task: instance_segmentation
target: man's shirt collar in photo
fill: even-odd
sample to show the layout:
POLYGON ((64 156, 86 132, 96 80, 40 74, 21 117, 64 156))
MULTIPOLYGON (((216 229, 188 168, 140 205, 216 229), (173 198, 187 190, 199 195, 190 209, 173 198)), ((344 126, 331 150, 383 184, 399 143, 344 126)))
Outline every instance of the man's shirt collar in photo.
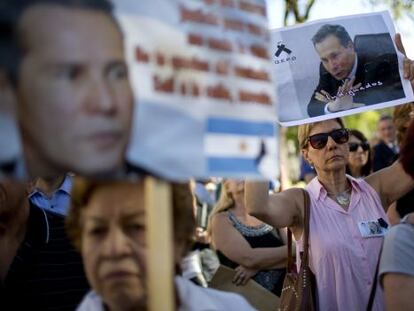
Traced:
POLYGON ((358 63, 358 58, 356 54, 355 59, 355 61, 352 69, 350 73, 347 78, 350 79, 354 78, 356 74, 358 63))
POLYGON ((70 196, 72 185, 72 176, 66 175, 64 180, 58 189, 57 188, 50 199, 43 193, 37 189, 35 189, 29 194, 29 198, 32 203, 44 209, 56 214, 63 215, 67 214, 70 203, 70 196))

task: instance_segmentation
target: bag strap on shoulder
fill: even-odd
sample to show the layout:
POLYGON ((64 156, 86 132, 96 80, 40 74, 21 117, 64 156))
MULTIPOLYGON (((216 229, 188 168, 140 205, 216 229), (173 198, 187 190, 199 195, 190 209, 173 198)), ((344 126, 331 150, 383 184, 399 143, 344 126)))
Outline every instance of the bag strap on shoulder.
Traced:
POLYGON ((308 266, 309 254, 309 233, 310 213, 310 200, 308 192, 305 190, 303 190, 304 198, 304 238, 303 242, 304 252, 303 256, 302 261, 304 265, 308 266))
MULTIPOLYGON (((308 266, 309 256, 308 257, 309 247, 309 233, 310 211, 310 200, 308 192, 305 190, 303 190, 304 200, 304 228, 303 251, 302 264, 308 266)), ((287 270, 289 272, 291 272, 293 267, 292 244, 292 232, 288 227, 287 234, 288 241, 287 245, 288 247, 287 270)))
POLYGON ((293 265, 292 247, 292 233, 290 229, 288 227, 287 229, 287 246, 288 250, 287 263, 287 271, 288 273, 292 271, 293 265))

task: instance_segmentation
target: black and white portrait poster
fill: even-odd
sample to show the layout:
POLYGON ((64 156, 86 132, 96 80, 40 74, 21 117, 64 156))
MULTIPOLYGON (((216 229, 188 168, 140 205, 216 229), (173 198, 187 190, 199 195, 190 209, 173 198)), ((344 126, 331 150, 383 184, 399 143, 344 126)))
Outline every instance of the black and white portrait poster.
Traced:
POLYGON ((394 40, 395 30, 389 13, 385 11, 376 13, 356 15, 316 21, 301 25, 271 31, 271 42, 273 58, 273 69, 277 91, 278 115, 279 122, 285 126, 296 125, 359 113, 364 111, 388 107, 413 101, 413 92, 409 81, 403 78, 402 63, 404 55, 397 50, 394 40))

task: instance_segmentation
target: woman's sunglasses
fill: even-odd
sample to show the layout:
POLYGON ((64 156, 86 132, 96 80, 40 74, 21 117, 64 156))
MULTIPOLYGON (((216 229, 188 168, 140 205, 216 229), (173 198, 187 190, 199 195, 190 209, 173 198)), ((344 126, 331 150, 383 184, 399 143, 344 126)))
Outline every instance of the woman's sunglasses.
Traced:
POLYGON ((347 142, 348 142, 349 137, 349 133, 348 129, 342 128, 341 129, 337 129, 332 131, 328 133, 319 133, 308 137, 307 140, 314 149, 321 149, 325 147, 327 143, 329 136, 338 144, 343 144, 347 142))
POLYGON ((360 145, 363 151, 368 151, 370 147, 369 143, 367 142, 357 143, 353 142, 349 142, 349 150, 350 152, 354 152, 357 151, 357 150, 360 145))

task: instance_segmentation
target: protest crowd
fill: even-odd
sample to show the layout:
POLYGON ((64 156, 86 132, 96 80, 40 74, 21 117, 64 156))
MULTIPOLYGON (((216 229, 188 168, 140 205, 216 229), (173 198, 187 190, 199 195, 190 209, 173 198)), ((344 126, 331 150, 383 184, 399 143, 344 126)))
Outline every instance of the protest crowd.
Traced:
MULTIPOLYGON (((340 92, 352 92, 358 69, 355 61, 351 38, 335 52, 330 52, 339 41, 344 27, 324 26, 312 40, 324 72, 308 106, 309 116, 322 115, 327 118, 298 125, 300 174, 294 187, 282 188, 279 180, 266 181, 239 176, 192 176, 186 179, 170 180, 127 157, 128 145, 133 135, 133 116, 137 109, 132 84, 133 71, 128 68, 126 48, 130 38, 124 35, 110 0, 0 0, 0 105, 4 111, 13 111, 20 134, 22 154, 10 161, 0 162, 0 310, 161 311, 151 309, 150 300, 164 300, 167 293, 149 291, 149 267, 157 261, 148 256, 151 248, 165 254, 161 247, 150 244, 149 236, 163 231, 161 227, 151 228, 148 222, 150 196, 146 182, 150 178, 164 181, 170 191, 167 202, 171 213, 171 236, 162 236, 172 247, 171 257, 165 258, 172 268, 173 302, 169 310, 191 311, 260 310, 413 310, 414 284, 414 103, 408 101, 389 109, 378 118, 376 133, 363 133, 359 128, 348 128, 342 117, 328 115, 345 109, 344 102, 352 109, 366 105, 362 94, 358 103, 349 102, 349 98, 332 98, 323 88, 329 73, 334 84, 341 80, 340 92)), ((402 81, 414 88, 414 61, 406 57, 401 36, 396 34, 393 42, 401 54, 402 81)), ((214 17, 179 7, 186 20, 202 19, 206 23, 216 23, 214 17)), ((262 8, 251 1, 241 1, 243 10, 263 15, 262 8)), ((261 80, 269 78, 257 71, 237 68, 235 72, 261 80)), ((232 97, 226 90, 218 86, 208 95, 214 99, 232 97)), ((397 78, 393 76, 387 90, 391 101, 402 92, 402 82, 398 82, 399 92, 391 93, 397 78)), ((170 82, 160 82, 161 70, 153 79, 159 88, 172 90, 170 82)), ((204 68, 200 60, 180 61, 181 66, 204 68)), ((251 33, 258 32, 255 28, 225 21, 228 28, 247 27, 251 33)), ((232 49, 223 42, 208 41, 215 49, 232 49)), ((145 63, 149 56, 137 49, 137 58, 145 63)), ((243 96, 268 102, 269 96, 256 97, 244 92, 243 96)), ((189 36, 194 45, 201 45, 202 37, 189 36)), ((198 89, 183 87, 182 93, 200 93, 198 89)), ((228 71, 225 63, 216 68, 221 73, 228 71)), ((164 56, 158 55, 158 65, 165 61, 164 56)), ((178 126, 172 118, 167 127, 178 126)), ((252 49, 262 57, 266 52, 252 49)), ((229 6, 234 1, 220 1, 229 6)), ((171 146, 161 145, 159 151, 171 146)), ((261 152, 266 150, 262 141, 261 152)), ((209 5, 215 1, 203 1, 209 5)))

